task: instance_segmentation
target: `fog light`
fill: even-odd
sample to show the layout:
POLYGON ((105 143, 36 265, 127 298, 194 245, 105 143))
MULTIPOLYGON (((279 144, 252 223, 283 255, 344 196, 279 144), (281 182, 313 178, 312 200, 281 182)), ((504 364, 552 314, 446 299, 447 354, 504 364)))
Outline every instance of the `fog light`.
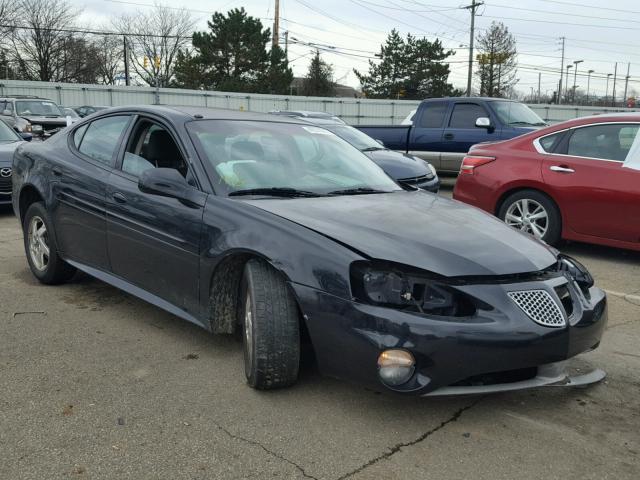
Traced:
POLYGON ((408 381, 414 373, 415 367, 415 361, 413 355, 408 351, 396 349, 382 351, 378 359, 378 373, 382 381, 386 384, 392 386, 398 386, 408 381))

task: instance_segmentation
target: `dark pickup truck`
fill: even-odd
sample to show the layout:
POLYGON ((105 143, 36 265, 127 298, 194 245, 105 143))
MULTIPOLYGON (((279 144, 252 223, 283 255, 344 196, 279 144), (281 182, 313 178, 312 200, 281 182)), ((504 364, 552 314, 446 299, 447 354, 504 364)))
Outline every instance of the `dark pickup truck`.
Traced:
POLYGON ((358 125, 357 128, 373 138, 382 142, 387 148, 411 154, 429 162, 440 172, 458 172, 463 158, 473 144, 509 139, 546 125, 544 121, 526 105, 515 101, 493 98, 469 97, 451 97, 453 98, 429 99, 421 102, 412 119, 412 125, 382 126, 358 125))

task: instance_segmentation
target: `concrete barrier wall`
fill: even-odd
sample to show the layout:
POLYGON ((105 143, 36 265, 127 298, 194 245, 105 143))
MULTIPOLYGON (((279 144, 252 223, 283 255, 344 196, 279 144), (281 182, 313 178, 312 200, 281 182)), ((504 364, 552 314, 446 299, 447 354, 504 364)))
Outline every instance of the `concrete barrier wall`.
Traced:
MULTIPOLYGON (((413 110, 418 107, 419 101, 403 100, 383 100, 325 97, 313 97, 239 93, 177 89, 159 89, 157 97, 155 88, 54 83, 7 80, 0 80, 0 96, 18 95, 33 95, 51 99, 61 105, 68 106, 94 105, 99 106, 115 106, 149 104, 155 103, 158 96, 160 104, 198 106, 264 112, 275 110, 306 110, 332 112, 351 124, 398 124, 413 110)), ((591 107, 538 104, 528 105, 546 121, 553 123, 587 115, 636 110, 624 108, 591 107)))

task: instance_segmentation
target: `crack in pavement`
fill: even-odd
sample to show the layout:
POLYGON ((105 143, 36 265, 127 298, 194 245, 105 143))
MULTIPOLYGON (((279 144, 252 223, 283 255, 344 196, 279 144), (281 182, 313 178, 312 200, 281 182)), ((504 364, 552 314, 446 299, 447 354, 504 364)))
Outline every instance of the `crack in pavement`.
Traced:
POLYGON ((318 478, 312 475, 307 473, 304 468, 293 461, 267 448, 258 441, 253 440, 234 434, 224 427, 216 422, 213 422, 218 428, 231 438, 242 441, 248 444, 259 447, 268 454, 289 464, 296 468, 304 477, 314 480, 319 480, 318 478))
POLYGON ((361 472, 371 466, 381 461, 389 458, 403 449, 403 448, 415 445, 423 441, 449 424, 457 421, 463 413, 472 408, 486 397, 481 397, 469 405, 463 407, 458 410, 449 418, 430 430, 424 433, 412 441, 399 443, 390 448, 388 451, 370 460, 354 470, 338 478, 337 480, 345 480, 350 477, 361 472))

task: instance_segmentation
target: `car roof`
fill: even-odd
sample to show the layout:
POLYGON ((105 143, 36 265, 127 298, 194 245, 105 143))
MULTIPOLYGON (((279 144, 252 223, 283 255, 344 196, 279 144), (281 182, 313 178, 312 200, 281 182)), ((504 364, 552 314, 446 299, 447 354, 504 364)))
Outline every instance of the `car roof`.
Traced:
POLYGON ((460 97, 451 97, 431 98, 423 100, 422 102, 440 101, 447 100, 445 101, 464 102, 477 100, 489 102, 504 101, 502 102, 522 103, 518 101, 504 98, 494 97, 470 96, 472 97, 462 96, 460 97))
POLYGON ((186 120, 234 120, 257 121, 263 121, 283 123, 302 124, 308 125, 308 123, 289 116, 279 116, 276 120, 274 115, 236 110, 189 106, 144 105, 133 105, 135 106, 117 107, 111 107, 107 110, 102 110, 91 116, 92 120, 93 119, 116 112, 136 112, 162 115, 170 118, 175 121, 186 120))

